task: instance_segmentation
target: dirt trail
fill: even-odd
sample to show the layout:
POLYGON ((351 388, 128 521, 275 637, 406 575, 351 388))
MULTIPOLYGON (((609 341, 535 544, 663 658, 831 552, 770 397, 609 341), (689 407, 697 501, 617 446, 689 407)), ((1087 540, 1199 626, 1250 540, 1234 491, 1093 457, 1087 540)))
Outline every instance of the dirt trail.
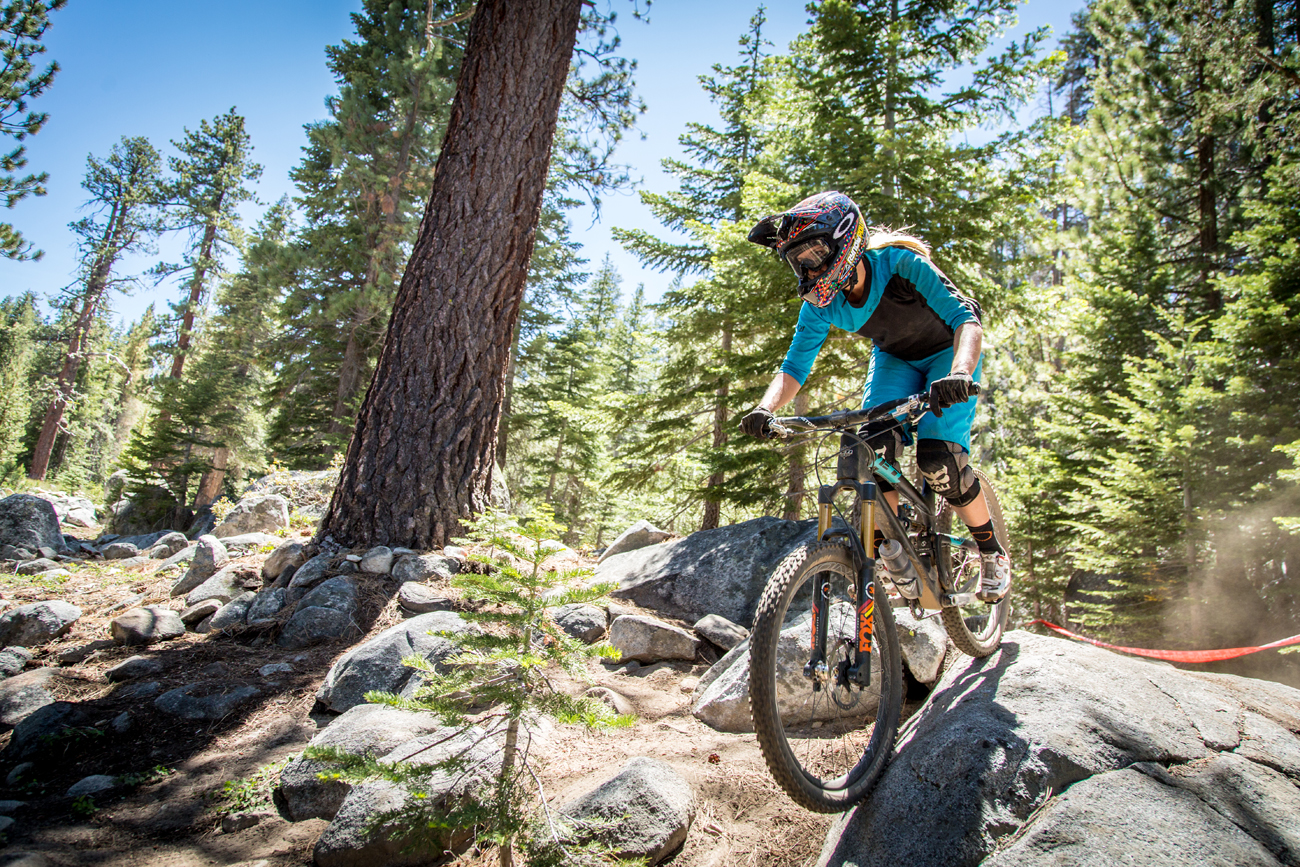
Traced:
MULTIPOLYGON (((131 604, 165 603, 174 576, 126 571, 98 562, 77 571, 57 588, 12 575, 0 579, 0 596, 10 605, 47 598, 63 598, 87 611, 68 636, 39 650, 33 664, 59 667, 50 689, 60 698, 89 708, 91 725, 59 743, 59 750, 0 796, 29 803, 14 813, 0 865, 22 852, 37 852, 60 867, 193 867, 237 864, 264 867, 311 864, 312 848, 326 821, 286 822, 265 800, 275 767, 303 748, 330 716, 313 714, 316 690, 333 661, 356 643, 325 645, 303 651, 282 651, 255 632, 232 637, 193 635, 147 649, 109 647, 72 666, 59 666, 59 652, 107 637, 107 624, 119 602, 143 597, 131 604), (151 697, 131 697, 133 682, 110 685, 103 671, 138 652, 163 661, 166 669, 151 678, 167 689, 207 677, 257 686, 263 695, 219 723, 185 723, 155 711, 151 697), (136 775, 135 784, 79 804, 61 795, 73 783, 89 774, 136 775), (257 825, 229 833, 221 829, 222 815, 234 806, 264 813, 257 825), (257 669, 274 662, 290 662, 295 672, 268 681, 257 669), (131 727, 119 735, 106 723, 125 711, 131 715, 131 727), (233 781, 243 799, 234 805, 220 794, 233 781)), ((831 818, 799 809, 771 782, 752 736, 718 733, 693 718, 682 680, 705 672, 707 664, 660 664, 636 669, 591 662, 591 678, 633 701, 639 721, 629 728, 593 733, 577 727, 556 726, 541 762, 540 780, 548 801, 563 801, 613 775, 627 758, 657 756, 673 765, 695 787, 699 808, 686 842, 668 864, 683 867, 814 864, 831 818)), ((377 585, 368 595, 367 638, 402 619, 394 597, 377 585)), ((453 863, 461 865, 495 864, 495 854, 469 852, 453 863)), ((15 767, 11 760, 0 765, 0 781, 15 767)), ((251 570, 263 559, 256 555, 244 558, 251 570)))

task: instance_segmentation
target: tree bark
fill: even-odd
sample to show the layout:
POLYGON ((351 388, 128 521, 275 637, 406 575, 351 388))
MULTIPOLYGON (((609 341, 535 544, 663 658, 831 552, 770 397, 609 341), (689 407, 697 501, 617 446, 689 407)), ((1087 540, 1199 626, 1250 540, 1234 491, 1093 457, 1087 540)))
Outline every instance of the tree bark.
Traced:
POLYGON ((226 446, 217 446, 214 450, 211 467, 203 474, 195 498, 194 506, 195 512, 210 505, 217 500, 220 494, 228 466, 230 448, 226 446))
POLYGON ((533 0, 526 15, 508 0, 481 0, 475 12, 448 127, 418 239, 399 288, 378 364, 360 411, 341 477, 317 536, 350 545, 394 544, 423 549, 443 545, 459 530, 460 519, 487 508, 509 349, 524 292, 561 96, 573 50, 583 0, 533 0))

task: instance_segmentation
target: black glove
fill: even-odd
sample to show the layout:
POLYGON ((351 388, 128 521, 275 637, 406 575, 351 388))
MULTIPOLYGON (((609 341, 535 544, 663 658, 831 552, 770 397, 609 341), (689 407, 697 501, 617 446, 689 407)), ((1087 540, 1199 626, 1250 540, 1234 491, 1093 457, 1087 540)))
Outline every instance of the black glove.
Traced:
POLYGON ((976 393, 976 386, 971 375, 963 373, 954 373, 933 382, 930 387, 929 398, 929 407, 934 416, 941 417, 943 409, 965 402, 976 393))
POLYGON ((740 425, 743 432, 748 435, 759 438, 768 438, 772 436, 770 426, 774 417, 773 413, 761 407, 757 407, 743 417, 740 425))

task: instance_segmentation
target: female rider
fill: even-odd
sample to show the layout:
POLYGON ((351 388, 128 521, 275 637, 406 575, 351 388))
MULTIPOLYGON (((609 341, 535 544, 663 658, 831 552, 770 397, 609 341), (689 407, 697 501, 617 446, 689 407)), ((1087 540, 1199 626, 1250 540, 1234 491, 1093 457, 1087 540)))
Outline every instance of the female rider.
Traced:
MULTIPOLYGON (((977 597, 988 604, 1001 600, 1009 590, 1011 569, 1007 554, 998 543, 979 482, 969 464, 970 431, 976 408, 974 385, 981 375, 982 335, 979 305, 962 295, 930 260, 928 244, 897 232, 868 235, 860 209, 849 197, 832 190, 810 197, 785 212, 764 218, 750 231, 749 241, 774 249, 794 271, 802 304, 791 347, 760 403, 740 423, 745 434, 767 438, 774 411, 793 399, 806 379, 832 325, 871 338, 873 347, 863 398, 864 408, 929 390, 930 411, 917 424, 917 465, 932 489, 946 499, 969 528, 981 552, 981 577, 977 597)), ((883 430, 863 429, 871 446, 893 463, 905 443, 896 426, 883 430)), ((886 501, 897 511, 898 493, 883 481, 886 501)))

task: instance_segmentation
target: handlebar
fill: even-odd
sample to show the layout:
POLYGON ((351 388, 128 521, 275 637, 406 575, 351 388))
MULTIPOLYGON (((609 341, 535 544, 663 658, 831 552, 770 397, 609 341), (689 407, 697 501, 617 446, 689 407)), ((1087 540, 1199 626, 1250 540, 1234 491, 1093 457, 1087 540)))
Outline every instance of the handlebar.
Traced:
MULTIPOLYGON (((843 411, 821 416, 808 417, 798 416, 773 418, 770 424, 770 430, 777 438, 784 439, 801 432, 844 428, 891 417, 900 422, 915 422, 929 410, 929 391, 917 394, 898 402, 891 402, 870 408, 843 411)), ((980 392, 979 383, 973 383, 971 392, 977 396, 980 392)))

